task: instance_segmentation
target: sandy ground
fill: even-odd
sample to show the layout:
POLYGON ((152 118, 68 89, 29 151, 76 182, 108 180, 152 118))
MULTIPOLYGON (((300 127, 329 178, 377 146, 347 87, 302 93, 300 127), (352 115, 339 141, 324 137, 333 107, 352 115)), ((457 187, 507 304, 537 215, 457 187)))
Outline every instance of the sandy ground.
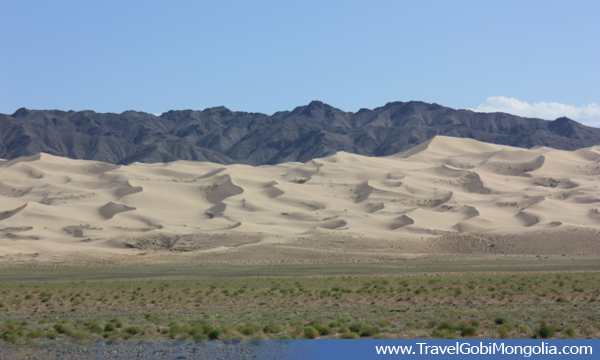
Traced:
POLYGON ((211 258, 320 257, 385 256, 417 256, 434 253, 457 254, 507 254, 600 255, 600 146, 574 151, 563 151, 540 147, 529 150, 448 137, 437 137, 412 149, 390 157, 372 158, 342 152, 306 163, 292 163, 258 167, 181 161, 165 164, 136 164, 120 166, 91 161, 66 159, 43 154, 0 162, 0 261, 57 261, 93 258, 113 259, 152 254, 184 255, 211 258))

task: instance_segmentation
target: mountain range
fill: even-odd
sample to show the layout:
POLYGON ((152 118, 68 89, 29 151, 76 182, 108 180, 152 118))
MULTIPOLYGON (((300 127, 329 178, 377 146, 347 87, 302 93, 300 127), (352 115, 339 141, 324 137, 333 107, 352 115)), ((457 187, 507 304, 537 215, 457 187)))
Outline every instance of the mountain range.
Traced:
POLYGON ((276 164, 295 161, 302 162, 335 154, 339 151, 369 156, 382 156, 391 155, 413 147, 438 135, 473 139, 485 142, 527 148, 542 146, 565 150, 574 150, 600 144, 600 129, 586 126, 564 117, 552 121, 521 117, 504 113, 482 113, 451 108, 417 101, 403 102, 392 102, 374 109, 361 109, 356 112, 346 112, 318 101, 314 101, 307 105, 269 115, 258 113, 232 111, 224 107, 213 107, 202 111, 188 110, 172 110, 157 116, 143 112, 127 111, 120 114, 88 111, 31 110, 21 108, 11 115, 0 114, 0 158, 9 159, 42 153, 75 159, 95 160, 116 164, 169 162, 179 160, 207 161, 224 164, 236 163, 253 165, 276 164))

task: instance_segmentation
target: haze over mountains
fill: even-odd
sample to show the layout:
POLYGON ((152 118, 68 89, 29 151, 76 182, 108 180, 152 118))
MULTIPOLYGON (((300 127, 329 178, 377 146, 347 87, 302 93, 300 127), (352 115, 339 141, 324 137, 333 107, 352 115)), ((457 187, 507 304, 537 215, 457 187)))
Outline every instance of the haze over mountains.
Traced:
POLYGON ((141 112, 129 111, 118 114, 87 111, 29 110, 22 108, 11 115, 0 114, 0 158, 9 159, 43 153, 75 159, 97 160, 114 164, 151 163, 185 160, 209 161, 214 163, 259 165, 292 162, 303 162, 332 155, 339 151, 368 156, 387 156, 409 149, 438 135, 476 139, 484 142, 528 148, 542 146, 564 150, 574 150, 600 144, 600 129, 588 127, 566 118, 561 118, 551 121, 521 117, 503 113, 479 113, 466 110, 456 110, 438 105, 419 102, 393 102, 372 110, 362 109, 355 113, 343 111, 318 101, 314 101, 307 105, 269 115, 257 113, 234 112, 222 107, 209 108, 203 111, 170 111, 157 116, 141 112))

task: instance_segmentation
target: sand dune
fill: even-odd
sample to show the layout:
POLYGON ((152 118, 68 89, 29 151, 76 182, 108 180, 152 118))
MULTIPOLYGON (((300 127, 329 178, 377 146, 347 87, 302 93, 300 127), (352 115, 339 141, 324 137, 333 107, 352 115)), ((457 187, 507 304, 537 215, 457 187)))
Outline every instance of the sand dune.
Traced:
POLYGON ((288 163, 271 166, 223 165, 209 163, 182 161, 165 164, 136 164, 120 166, 91 161, 66 159, 43 154, 6 161, 0 160, 0 256, 16 254, 42 254, 39 259, 51 259, 68 253, 97 252, 134 254, 141 250, 207 251, 213 249, 225 250, 261 244, 293 243, 299 239, 325 236, 395 240, 419 240, 459 234, 518 234, 553 229, 580 227, 600 230, 600 146, 570 152, 538 147, 528 150, 451 137, 437 137, 410 150, 389 157, 371 158, 342 152, 306 163, 288 163))

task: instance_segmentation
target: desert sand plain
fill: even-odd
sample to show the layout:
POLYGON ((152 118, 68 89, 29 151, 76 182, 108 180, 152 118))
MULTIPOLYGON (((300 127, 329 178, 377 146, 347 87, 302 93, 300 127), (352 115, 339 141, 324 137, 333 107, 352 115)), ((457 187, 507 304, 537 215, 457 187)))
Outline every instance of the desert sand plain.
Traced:
POLYGON ((93 161, 66 159, 45 154, 0 161, 0 261, 6 265, 17 263, 79 262, 134 263, 191 258, 208 261, 227 260, 239 263, 313 261, 390 260, 438 254, 489 255, 576 255, 597 257, 600 253, 600 146, 572 151, 564 151, 541 147, 525 149, 479 142, 475 140, 438 136, 407 151, 389 157, 368 157, 342 152, 306 163, 288 163, 270 166, 224 165, 201 162, 180 161, 164 164, 136 163, 125 167, 93 161))

